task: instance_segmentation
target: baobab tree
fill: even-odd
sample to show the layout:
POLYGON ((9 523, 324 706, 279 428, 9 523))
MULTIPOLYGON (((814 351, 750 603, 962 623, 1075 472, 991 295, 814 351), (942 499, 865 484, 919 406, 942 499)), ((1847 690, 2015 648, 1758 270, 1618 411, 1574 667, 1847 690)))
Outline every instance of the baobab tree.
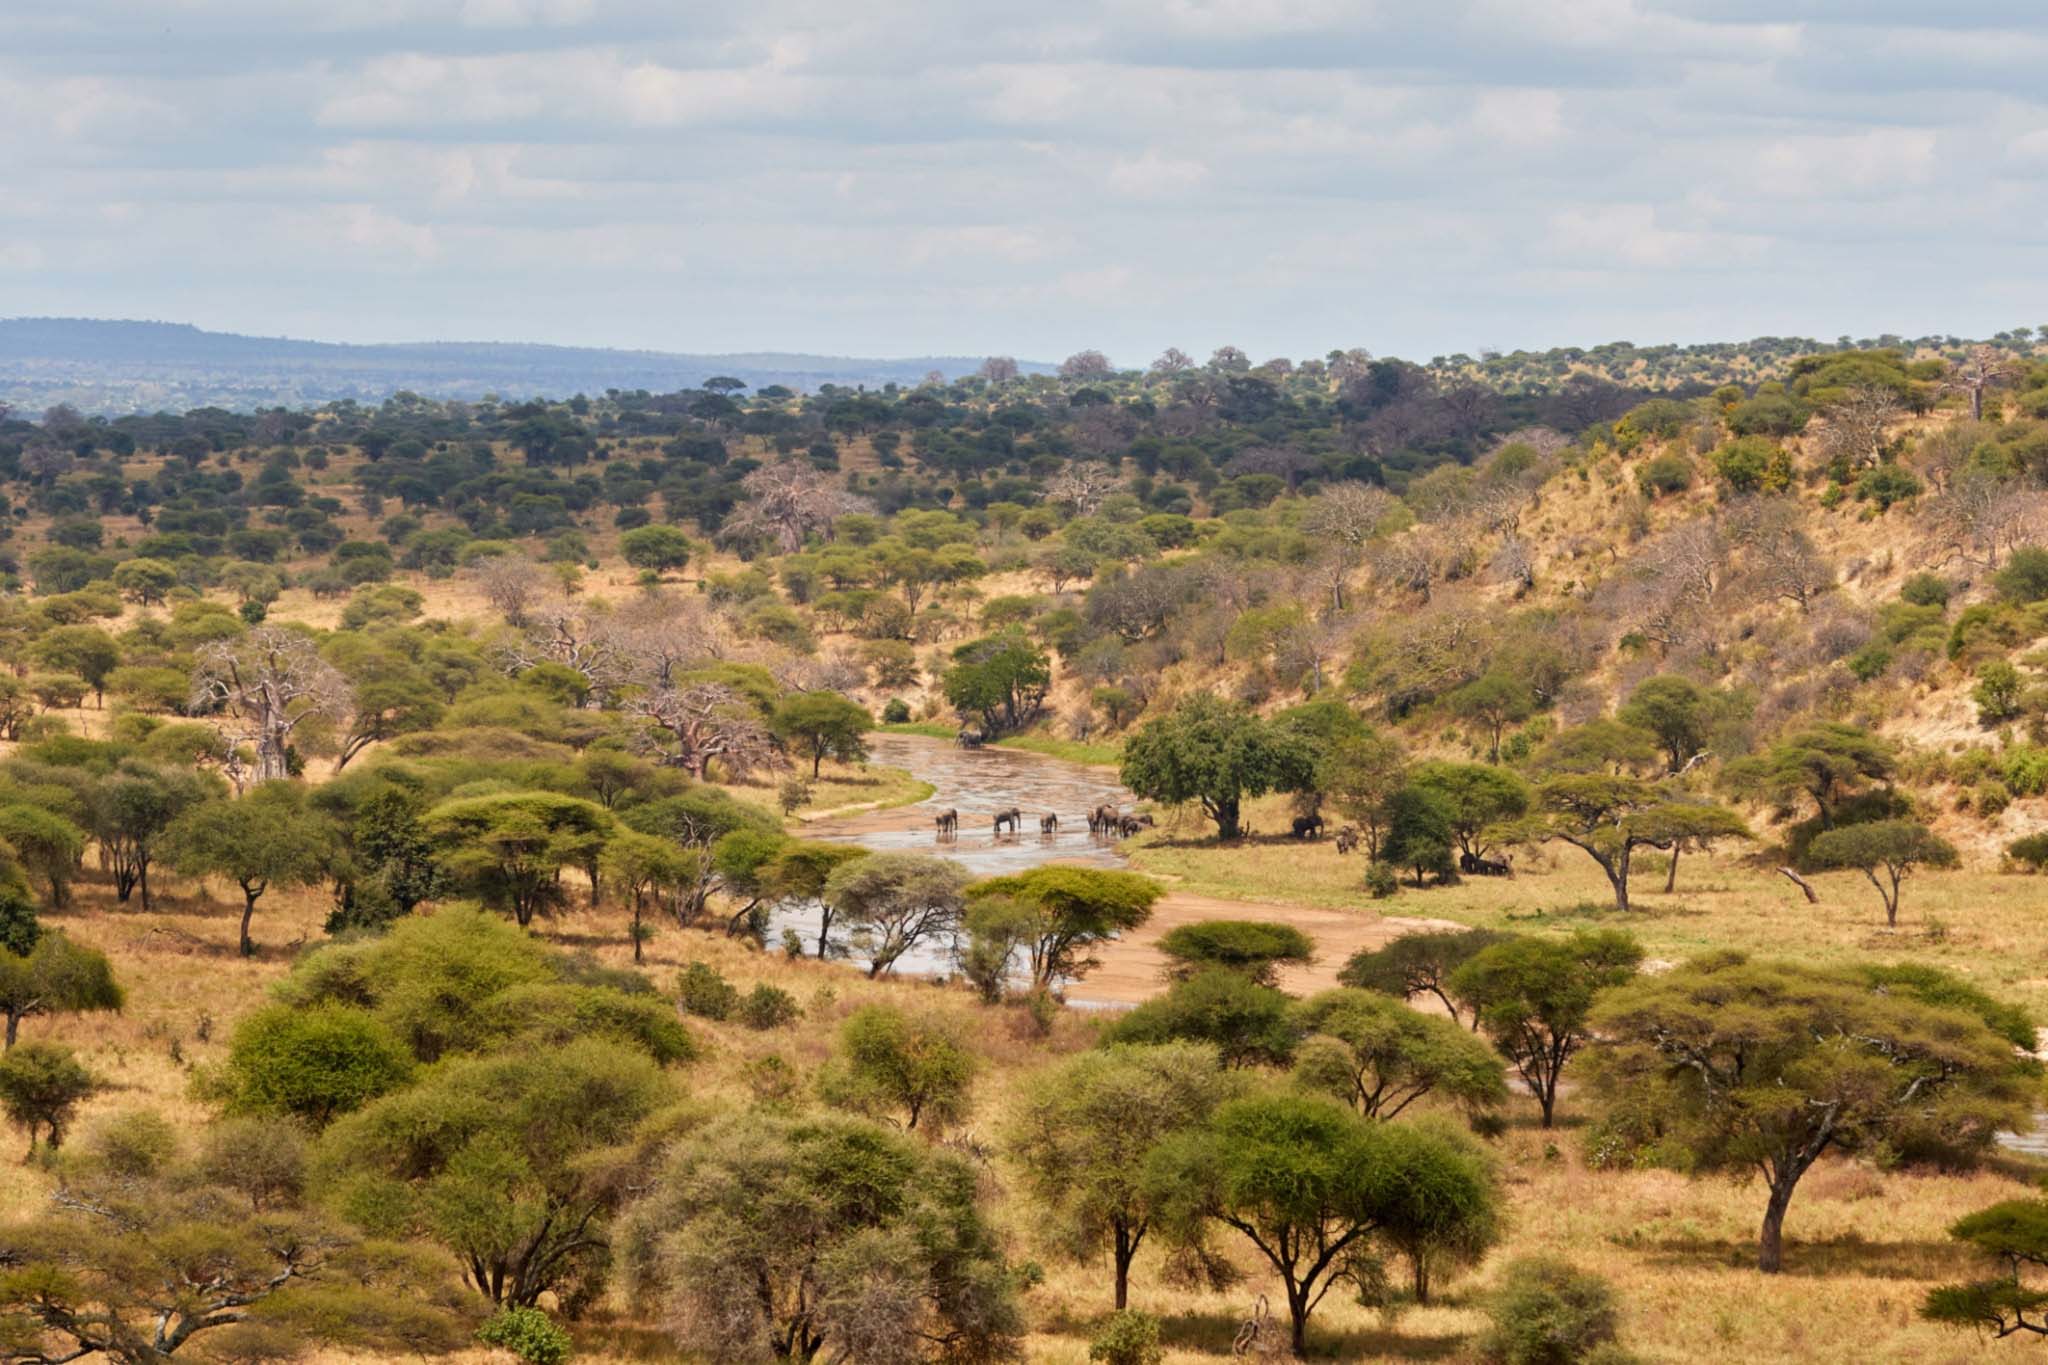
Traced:
POLYGON ((847 492, 810 466, 792 461, 757 469, 746 476, 740 484, 750 499, 728 518, 719 538, 731 542, 764 535, 773 539, 780 554, 792 554, 801 549, 807 536, 815 533, 829 540, 834 523, 842 516, 873 510, 869 501, 847 492))
POLYGON ((1111 375, 1114 371, 1110 361, 1101 351, 1091 349, 1078 352, 1068 357, 1060 366, 1061 378, 1076 380, 1096 379, 1111 375))
POLYGON ((299 632, 275 626, 258 626, 240 641, 212 641, 198 651, 190 702, 193 711, 220 709, 243 722, 244 731, 235 738, 253 745, 256 756, 255 780, 260 783, 289 777, 288 751, 293 734, 309 719, 338 723, 347 716, 353 698, 344 675, 320 656, 313 640, 299 632))
POLYGON ((1194 368, 1196 361, 1178 347, 1169 347, 1150 365, 1150 371, 1153 375, 1170 377, 1194 368))
POLYGON ((992 356, 985 359, 978 372, 981 378, 993 385, 1000 385, 1015 380, 1020 372, 1015 358, 1004 356, 992 356))
POLYGON ((1107 465, 1091 462, 1075 462, 1067 465, 1046 482, 1044 496, 1046 501, 1071 508, 1074 516, 1083 517, 1092 515, 1109 495, 1121 486, 1121 481, 1107 465))
POLYGON ((1878 464, 1882 458, 1888 429, 1905 412, 1896 396, 1883 387, 1868 386, 1855 389, 1823 411, 1826 424, 1820 436, 1821 453, 1829 460, 1840 460, 1852 468, 1878 464))
POLYGON ((1968 395, 1971 420, 1982 420, 1984 391, 2007 382, 2017 374, 2018 368, 2012 357, 1989 345, 1979 345, 1972 348, 1963 360, 1953 365, 1940 386, 1944 392, 1968 395))

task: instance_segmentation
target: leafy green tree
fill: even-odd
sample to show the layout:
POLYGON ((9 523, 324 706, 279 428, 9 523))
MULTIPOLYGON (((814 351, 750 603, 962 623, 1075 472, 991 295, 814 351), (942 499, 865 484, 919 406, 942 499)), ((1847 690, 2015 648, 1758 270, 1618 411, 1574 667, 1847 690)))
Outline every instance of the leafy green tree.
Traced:
POLYGON ((1835 827, 1838 807, 1845 796, 1872 782, 1888 782, 1894 774, 1897 760, 1893 745, 1857 726, 1836 722, 1829 722, 1797 731, 1760 755, 1730 763, 1723 777, 1733 790, 1788 805, 1803 795, 1813 801, 1823 829, 1835 827))
POLYGON ((1289 925, 1273 922, 1234 920, 1210 920, 1177 926, 1160 939, 1158 948, 1169 960, 1168 975, 1181 980, 1202 971, 1216 969, 1238 972, 1261 986, 1275 987, 1281 965, 1306 965, 1314 961, 1314 943, 1307 935, 1289 925))
POLYGON ((34 1159, 41 1134, 47 1133, 48 1147, 54 1152, 60 1145, 78 1105, 98 1089, 100 1084, 68 1048, 45 1043, 27 1043, 0 1054, 0 1108, 10 1121, 27 1132, 29 1138, 28 1159, 34 1159))
POLYGON ((618 832, 607 842, 601 859, 605 879, 631 910, 630 934, 636 966, 644 959, 644 944, 650 933, 643 920, 649 908, 658 909, 702 876, 703 851, 687 848, 662 838, 628 829, 618 832))
POLYGON ((1478 952, 1509 937, 1498 930, 1485 929, 1419 931, 1403 934, 1382 948, 1362 950, 1352 956, 1337 976, 1341 984, 1406 1000, 1426 993, 1436 998, 1455 1024, 1464 1017, 1475 1032, 1480 1025, 1476 1012, 1467 1012, 1448 986, 1453 973, 1478 952))
POLYGON ((1589 1021, 1595 998, 1602 990, 1625 982, 1634 974, 1643 954, 1634 937, 1621 931, 1580 931, 1562 939, 1515 937, 1484 948, 1452 973, 1448 986, 1476 1015, 1482 1028, 1538 1101, 1545 1129, 1553 1126, 1559 1079, 1566 1065, 1590 1039, 1589 1021))
POLYGON ((915 1130, 923 1123, 927 1131, 944 1130, 964 1115, 978 1062, 948 1023, 935 1016, 914 1017, 892 1006, 879 1004, 860 1007, 841 1026, 837 1052, 820 1075, 820 1091, 831 1104, 864 1113, 902 1113, 904 1128, 915 1130))
POLYGON ((265 1006, 237 1022, 227 1060, 210 1087, 235 1113, 290 1116, 317 1129, 410 1081, 415 1060, 394 1032, 371 1012, 332 1002, 308 1008, 281 1003, 265 1006))
POLYGON ((961 713, 978 716, 984 734, 994 735, 1016 731, 1038 716, 1051 685, 1050 658, 1019 629, 1013 629, 959 646, 953 652, 953 663, 941 677, 941 690, 948 703, 961 713))
POLYGON ((2013 719, 2021 713, 2025 679, 2008 660, 1994 659, 1980 666, 1971 695, 1978 708, 1978 720, 1981 725, 1989 726, 2013 719))
POLYGON ((1561 841, 1581 850, 1594 860, 1610 883, 1618 911, 1630 910, 1629 889, 1636 851, 1645 847, 1670 851, 1675 858, 1680 847, 1707 844, 1719 839, 1751 837, 1747 826, 1733 810, 1709 802, 1687 798, 1660 784, 1624 775, 1575 773, 1544 782, 1538 790, 1539 814, 1515 828, 1518 839, 1561 841))
MULTIPOLYGON (((326 925, 330 934, 354 928, 381 927, 411 914, 420 903, 438 898, 448 890, 449 878, 422 820, 425 808, 420 796, 400 787, 383 787, 356 801, 352 810, 339 812, 337 863, 332 870, 337 882, 337 904, 326 925)), ((336 790, 339 784, 330 784, 314 792, 314 803, 336 790)))
POLYGON ((64 909, 69 903, 70 884, 85 846, 85 833, 64 816, 40 806, 23 803, 0 804, 0 848, 11 849, 25 871, 43 879, 49 888, 49 902, 52 909, 64 909))
POLYGON ((203 803, 186 810, 164 833, 166 860, 183 875, 198 877, 220 875, 235 881, 245 897, 240 926, 239 952, 245 957, 255 954, 249 928, 258 902, 272 886, 289 887, 314 884, 329 867, 329 832, 323 820, 307 809, 300 791, 286 783, 265 783, 237 800, 203 803))
POLYGON ((373 744, 431 730, 439 724, 446 710, 440 692, 427 672, 408 659, 399 648, 362 644, 360 637, 343 634, 326 650, 327 657, 339 668, 352 689, 348 723, 337 739, 335 772, 339 773, 373 744))
POLYGON ((545 1294, 595 1293, 610 1244, 608 1222, 623 1192, 615 1164, 643 1121, 671 1097, 668 1084, 652 1059, 587 1037, 562 1046, 448 1060, 424 1073, 419 1083, 393 1092, 338 1120, 321 1137, 316 1162, 332 1198, 362 1225, 382 1232, 422 1234, 453 1252, 470 1287, 500 1306, 530 1307, 545 1294))
POLYGON ((98 950, 75 942, 60 930, 40 929, 25 954, 0 945, 0 1013, 5 1015, 5 1048, 14 1048, 21 1022, 27 1018, 55 1014, 121 1010, 125 1000, 106 955, 98 950))
POLYGON ((1595 1086, 1621 1120, 1616 1129, 1684 1151, 1690 1170, 1753 1170, 1765 1178, 1769 1196, 1759 1239, 1758 1269, 1770 1274, 1781 1270, 1783 1218, 1800 1180, 1822 1155, 1938 1141, 1958 1155, 1984 1148, 1998 1129, 2028 1121, 2038 1086, 2039 1065, 1968 1008, 1924 1001, 1912 992, 1794 964, 1754 961, 1727 951, 1624 986, 1599 1003, 1591 1021, 1600 1043, 1595 1086))
POLYGON ((1447 814, 1450 830, 1460 852, 1477 858, 1487 853, 1493 827, 1521 816, 1529 809, 1531 798, 1528 786, 1516 774, 1491 765, 1431 761, 1417 764, 1409 770, 1409 786, 1442 797, 1441 808, 1447 814))
POLYGON ((82 678, 91 686, 103 705, 105 687, 108 677, 121 663, 121 649, 115 639, 100 627, 85 625, 63 625, 47 631, 29 648, 30 656, 46 668, 82 678))
POLYGON ((2048 1292, 2027 1282, 2022 1275, 2048 1270, 2048 1199, 2036 1197, 2003 1201, 1967 1215, 1950 1226, 1949 1236, 1980 1254, 1996 1272, 1990 1278, 1940 1285, 1928 1291, 1920 1315, 1927 1320, 2002 1338, 2022 1332, 2048 1338, 2048 1292))
POLYGON ((1170 804, 1199 801, 1206 816, 1216 824, 1220 840, 1239 838, 1242 800, 1272 791, 1301 791, 1313 784, 1315 764, 1311 747, 1293 730, 1262 719, 1246 707, 1205 693, 1182 700, 1170 712, 1146 723, 1126 743, 1120 773, 1123 784, 1138 795, 1170 804))
POLYGON ((1358 823, 1368 861, 1378 861, 1383 857, 1382 840, 1389 821, 1391 798, 1407 783, 1407 753, 1396 739, 1376 733, 1338 739, 1323 752, 1318 765, 1317 786, 1342 815, 1358 823))
POLYGON ((1225 1066, 1286 1065, 1300 1039, 1291 1012, 1292 1001, 1283 992, 1258 984, 1239 973, 1212 968, 1173 984, 1168 991, 1122 1014, 1101 1034, 1104 1044, 1155 1045, 1173 1041, 1194 1041, 1214 1046, 1225 1066))
POLYGON ((866 762, 868 755, 864 737, 874 726, 873 718, 864 707, 836 692, 810 692, 792 694, 779 703, 771 719, 771 729, 784 742, 813 760, 813 779, 817 779, 824 756, 846 763, 866 762))
POLYGON ((1533 690, 1527 681, 1499 669, 1494 669, 1446 695, 1445 703, 1452 715, 1469 724, 1480 727, 1489 737, 1488 763, 1499 764, 1503 735, 1509 727, 1523 723, 1536 713, 1537 701, 1533 690))
POLYGON ((687 536, 676 527, 655 523, 629 530, 622 535, 619 542, 622 556, 631 567, 658 573, 677 571, 686 566, 691 556, 692 546, 687 536))
POLYGON ((1954 846, 1920 823, 1911 820, 1895 819, 1851 824, 1820 833, 1806 849, 1806 862, 1815 869, 1853 869, 1862 872, 1880 894, 1889 927, 1896 927, 1901 882, 1917 867, 1953 868, 1960 860, 1954 846))
POLYGON ((1675 774, 1684 770, 1708 746, 1720 706, 1716 694, 1686 678, 1662 674, 1639 683, 1617 714, 1617 719, 1653 734, 1664 752, 1668 772, 1675 774))
POLYGON ((1414 875, 1417 887, 1423 886, 1426 874, 1445 881, 1455 873, 1454 809, 1450 798, 1440 790, 1409 784, 1395 791, 1387 803, 1386 828, 1379 850, 1380 858, 1391 867, 1408 868, 1414 875))
POLYGON ((1162 1141, 1205 1124, 1217 1106, 1241 1089, 1229 1074, 1220 1070, 1214 1049, 1194 1043, 1176 1042, 1152 1046, 1115 1046, 1074 1056, 1033 1077, 1011 1123, 1008 1144, 1031 1194, 1053 1219, 1051 1240, 1062 1253, 1083 1262, 1108 1249, 1114 1269, 1114 1306, 1126 1308, 1131 1265, 1152 1227, 1158 1192, 1145 1181, 1145 1162, 1162 1141))
POLYGON ((1375 1238, 1393 1242, 1426 1222, 1448 1202, 1483 1202, 1484 1167, 1469 1150, 1422 1126, 1368 1122, 1327 1098, 1273 1092, 1226 1102, 1205 1129, 1163 1143, 1148 1162, 1148 1181, 1160 1196, 1164 1223, 1185 1240, 1197 1240, 1211 1221, 1245 1235, 1282 1281, 1296 1357, 1305 1357, 1310 1316, 1338 1282, 1371 1283, 1377 1278, 1370 1258, 1375 1238))
POLYGON ((810 1362, 939 1360, 984 1365, 1017 1358, 1024 1325, 1016 1301, 1016 1275, 1003 1259, 997 1234, 976 1203, 976 1175, 959 1158, 868 1121, 843 1115, 782 1115, 758 1110, 724 1115, 683 1136, 670 1148, 623 1222, 620 1258, 630 1299, 643 1304, 661 1303, 678 1348, 705 1359, 810 1362))
POLYGON ((831 930, 836 911, 825 895, 832 874, 844 865, 870 855, 864 847, 827 841, 791 840, 781 844, 763 871, 762 879, 770 897, 785 905, 816 904, 821 907, 817 955, 822 960, 831 953, 831 930))
POLYGON ((87 829, 106 857, 118 901, 125 904, 139 886, 144 911, 152 909, 149 870, 161 854, 167 830, 183 812, 226 791, 224 782, 206 775, 128 760, 95 783, 86 794, 87 829))
POLYGON ((173 566, 159 559, 136 556, 117 565, 113 575, 113 582, 123 595, 144 606, 162 603, 166 597, 178 584, 178 574, 173 566))
POLYGON ((927 940, 957 936, 972 875, 952 859, 906 852, 881 852, 842 864, 831 871, 824 884, 824 898, 841 921, 849 926, 852 948, 867 958, 870 978, 892 971, 899 958, 927 940))
POLYGON ((537 915, 551 914, 563 899, 559 878, 564 867, 593 865, 613 829, 611 817, 597 803, 542 790, 451 799, 432 808, 425 817, 425 830, 440 848, 447 869, 487 904, 510 911, 519 927, 528 927, 537 915))
POLYGON ((1499 1061, 1485 1045, 1453 1021, 1427 1016, 1384 994, 1349 987, 1317 994, 1295 1008, 1294 1024, 1305 1039, 1296 1052, 1292 1076, 1300 1086, 1332 1095, 1372 1119, 1393 1119, 1418 1099, 1433 1093, 1473 1111, 1504 1103, 1508 1096, 1499 1061))
POLYGON ((999 967, 1006 972, 1012 953, 1020 948, 1026 954, 1033 991, 1050 992, 1061 982, 1077 980, 1098 964, 1092 953, 1095 945, 1140 927, 1150 919, 1152 907, 1164 891, 1160 884, 1140 874, 1061 865, 1046 865, 1018 874, 984 880, 969 889, 975 906, 1005 905, 1014 912, 1003 917, 1008 947, 1000 956, 999 967))

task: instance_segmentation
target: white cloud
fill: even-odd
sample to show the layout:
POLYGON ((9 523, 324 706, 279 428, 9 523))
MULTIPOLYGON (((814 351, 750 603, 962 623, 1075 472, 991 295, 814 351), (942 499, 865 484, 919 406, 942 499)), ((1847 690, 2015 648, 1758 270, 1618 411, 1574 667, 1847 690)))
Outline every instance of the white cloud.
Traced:
POLYGON ((1120 194, 1141 199, 1182 194, 1200 187, 1209 177, 1208 167, 1199 160, 1162 155, 1157 149, 1148 149, 1136 158, 1117 159, 1108 170, 1107 181, 1110 188, 1120 194))
POLYGON ((1471 120, 1475 132, 1488 140, 1519 147, 1541 146, 1557 141, 1564 131, 1562 115, 1563 99, 1557 91, 1536 89, 1508 89, 1482 92, 1474 104, 1471 120))

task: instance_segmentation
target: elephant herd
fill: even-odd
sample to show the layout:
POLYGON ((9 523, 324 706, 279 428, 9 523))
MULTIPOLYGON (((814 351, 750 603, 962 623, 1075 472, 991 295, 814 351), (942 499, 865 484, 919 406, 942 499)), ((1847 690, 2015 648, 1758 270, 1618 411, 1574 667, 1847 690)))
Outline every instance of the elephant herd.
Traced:
MULTIPOLYGON (((1087 813, 1087 823, 1091 836, 1128 838, 1155 823, 1151 814, 1125 814, 1115 806, 1104 804, 1087 813)), ((1012 807, 996 812, 993 817, 993 837, 1000 838, 1006 834, 1015 837, 1021 833, 1024 815, 1020 808, 1012 807)), ((959 830, 959 811, 949 808, 935 815, 936 837, 941 840, 957 839, 959 830)), ((1049 812, 1038 817, 1039 831, 1043 838, 1057 837, 1060 821, 1058 814, 1049 812)))

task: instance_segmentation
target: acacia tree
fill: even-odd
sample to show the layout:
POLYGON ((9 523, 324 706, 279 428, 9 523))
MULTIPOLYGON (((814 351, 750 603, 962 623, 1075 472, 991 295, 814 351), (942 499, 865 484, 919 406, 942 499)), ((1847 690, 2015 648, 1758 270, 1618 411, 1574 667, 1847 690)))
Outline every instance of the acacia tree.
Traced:
POLYGON ((1862 872, 1879 892, 1886 914, 1888 927, 1896 927, 1901 882, 1917 867, 1951 868, 1957 865, 1960 857, 1954 846, 1920 823, 1911 820, 1893 819, 1852 824, 1823 832, 1807 847, 1806 862, 1815 869, 1853 869, 1862 872))
POLYGON ((868 974, 872 979, 892 971, 897 960, 928 938, 956 936, 965 907, 965 894, 972 877, 957 861, 910 852, 881 852, 848 862, 832 870, 823 886, 824 898, 842 921, 850 926, 853 945, 869 959, 868 974))
POLYGON ((240 739, 253 745, 256 756, 255 780, 262 783, 291 776, 288 752, 295 731, 309 721, 337 724, 349 711, 352 691, 340 671, 324 659, 309 636, 283 627, 257 626, 242 640, 210 642, 197 652, 190 705, 196 710, 225 710, 244 724, 240 739))
POLYGON ((1618 911, 1630 910, 1629 885, 1636 850, 1646 847, 1669 851, 1675 859, 1681 846, 1706 844, 1718 839, 1751 837, 1747 826, 1733 810, 1707 802, 1684 798, 1658 784, 1621 774, 1574 774, 1547 780, 1538 791, 1539 815, 1517 827, 1515 836, 1526 841, 1555 839, 1579 848, 1595 861, 1609 881, 1618 911))
POLYGON ((724 1115, 687 1133, 670 1148, 623 1222, 620 1255, 627 1293, 640 1304, 662 1304, 662 1318, 679 1348, 707 1359, 872 1362, 939 1359, 979 1365, 1017 1357, 1023 1332, 1014 1279, 995 1232, 976 1203, 976 1176, 960 1158, 866 1120, 840 1115, 782 1115, 757 1110, 724 1115))
POLYGON ((1292 1075, 1298 1084, 1336 1096, 1368 1118, 1391 1120, 1421 1097, 1434 1092, 1472 1111, 1504 1103, 1507 1093, 1500 1064, 1486 1045, 1452 1021, 1425 1015, 1386 995, 1352 987, 1320 993, 1296 1007, 1295 1023, 1306 1037, 1296 1053, 1292 1075))
POLYGON ((998 905, 1018 913, 1005 917, 1007 948, 996 967, 998 978, 1006 971, 1011 955, 1020 948, 1026 955, 1032 991, 1049 992, 1060 982, 1076 980, 1098 964, 1092 953, 1095 945, 1144 925, 1163 890, 1160 884, 1140 874, 1054 864, 1037 867, 1023 873, 981 881, 969 889, 975 910, 998 905))
POLYGON ((2027 1122, 2038 1083, 2033 1061, 1987 1020, 1984 997, 1933 971, 1916 980, 1873 980, 1786 963, 1756 962, 1728 951, 1625 985, 1600 1002, 1591 1020, 1599 1045, 1594 1079, 1620 1135, 1665 1140, 1686 1152, 1691 1171, 1746 1170, 1762 1174, 1769 1192, 1758 1244, 1758 1269, 1771 1274, 1783 1268, 1782 1222, 1799 1181, 1821 1156, 1918 1140, 1963 1155, 1988 1147, 1996 1131, 2027 1122))
POLYGON ((1014 629, 960 646, 953 651, 953 662, 940 681, 946 701, 962 714, 978 715, 984 734, 991 736, 1017 730, 1038 716, 1052 681, 1050 658, 1020 629, 1014 629))
POLYGON ((255 951, 249 928, 258 902, 273 885, 285 887, 311 885, 325 876, 330 864, 330 832, 319 818, 307 810, 299 792, 288 783, 260 785, 241 798, 199 804, 183 813, 164 833, 166 859, 179 873, 197 878, 220 874, 236 882, 245 897, 240 923, 239 952, 246 957, 255 951))
POLYGON ((1717 695, 1689 680, 1675 675, 1659 675, 1639 683, 1616 715, 1619 721, 1652 733, 1664 752, 1669 773, 1683 772, 1707 746, 1718 707, 1717 695))
POLYGON ((49 1014, 120 1010, 124 1003, 124 994, 115 980, 110 963, 102 952, 70 940, 62 931, 36 928, 33 944, 26 952, 0 946, 0 1013, 5 1015, 4 1047, 11 1050, 16 1044, 20 1023, 27 1018, 49 1014))
POLYGON ((869 755, 863 738, 873 727, 873 719, 864 707, 837 692, 803 692, 786 697, 777 707, 770 723, 773 731, 784 743, 813 758, 813 779, 818 778, 823 757, 830 756, 843 763, 865 762, 869 755))
POLYGON ((1498 930, 1476 929, 1419 931, 1401 935, 1381 949, 1356 952, 1337 975, 1343 985, 1376 992, 1404 1000, 1426 993, 1436 998, 1455 1024, 1466 1018, 1475 1032, 1481 1024, 1476 1010, 1467 1012, 1461 1001, 1450 991, 1449 982, 1454 971, 1482 950, 1509 937, 1498 930))
POLYGON ((1545 1129, 1553 1126, 1558 1083, 1565 1066, 1590 1039, 1589 1017, 1597 992, 1630 979, 1643 955, 1634 937, 1621 931, 1581 931, 1566 939, 1515 937, 1486 947, 1453 972, 1448 983, 1451 994, 1462 1000, 1538 1101, 1545 1129))
POLYGON ((1204 1124, 1218 1105, 1241 1089, 1236 1076, 1220 1069, 1214 1049, 1194 1043, 1175 1042, 1152 1046, 1115 1046, 1082 1053, 1034 1076, 1010 1125, 1008 1145, 1031 1193, 1052 1217, 1051 1240, 1062 1253, 1076 1260, 1090 1260, 1106 1247, 1114 1270, 1114 1308, 1127 1307, 1130 1269, 1157 1212, 1157 1190, 1144 1180, 1146 1160, 1163 1141, 1204 1124))
POLYGON ((200 773, 126 760, 112 773, 92 784, 86 802, 89 827, 105 866, 113 878, 117 901, 125 904, 139 887, 144 911, 152 909, 149 873, 160 851, 165 832, 182 811, 225 792, 225 783, 200 773))
POLYGON ((550 913, 563 900, 559 877, 564 868, 590 866, 598 857, 612 829, 611 818, 597 803, 540 790, 452 799, 432 808, 423 820, 426 831, 441 847, 446 865, 454 875, 465 880, 485 903, 510 911, 520 927, 528 927, 536 915, 550 913))
POLYGON ((1314 941, 1296 927, 1276 922, 1238 920, 1207 920, 1176 926, 1158 941, 1158 950, 1169 959, 1166 974, 1170 979, 1183 980, 1205 969, 1233 971, 1262 986, 1276 987, 1281 966, 1306 966, 1314 961, 1314 941))
POLYGON ((1242 1233, 1282 1280, 1295 1356, 1306 1356, 1309 1318, 1330 1290, 1342 1281, 1365 1287, 1377 1279, 1369 1254, 1376 1235, 1393 1243, 1432 1218, 1444 1203, 1483 1204, 1492 1194, 1484 1162, 1438 1133, 1414 1125, 1371 1123, 1322 1097, 1272 1092, 1227 1102, 1204 1129, 1163 1142, 1148 1161, 1148 1181, 1160 1204, 1163 1223, 1183 1241, 1198 1244, 1210 1222, 1242 1233))
POLYGON ((1241 801, 1273 791, 1298 791, 1313 785, 1316 764, 1310 747, 1295 730, 1264 720, 1244 706, 1204 693, 1182 700, 1171 712, 1148 722, 1126 742, 1120 773, 1123 784, 1138 795, 1173 804, 1198 800, 1206 816, 1216 823, 1219 840, 1239 838, 1241 801))
POLYGON ((841 1027, 838 1050, 819 1078, 821 1094, 832 1104, 869 1114, 902 1114, 904 1129, 941 1130, 958 1120, 967 1110, 969 1087, 979 1064, 948 1023, 935 1016, 913 1017, 889 1005, 869 1005, 856 1010, 841 1027))
POLYGON ((1896 767, 1896 751, 1889 742, 1857 726, 1839 722, 1827 722, 1794 732, 1762 754, 1729 764, 1723 779, 1734 790, 1787 804, 1803 796, 1811 798, 1823 829, 1833 828, 1839 804, 1846 795, 1870 782, 1889 782, 1896 767))
POLYGON ((2034 1286, 2040 1273, 2048 1269, 2048 1200, 2037 1197, 2004 1201, 1967 1215, 1949 1227, 1949 1237, 1972 1248, 1995 1267, 1995 1277, 1938 1286, 1928 1291, 1920 1313, 1924 1318, 1953 1327, 1988 1332, 2000 1338, 2022 1332, 2048 1338, 2048 1292, 2034 1286), (2024 1277, 2032 1273, 2035 1283, 2024 1277))

